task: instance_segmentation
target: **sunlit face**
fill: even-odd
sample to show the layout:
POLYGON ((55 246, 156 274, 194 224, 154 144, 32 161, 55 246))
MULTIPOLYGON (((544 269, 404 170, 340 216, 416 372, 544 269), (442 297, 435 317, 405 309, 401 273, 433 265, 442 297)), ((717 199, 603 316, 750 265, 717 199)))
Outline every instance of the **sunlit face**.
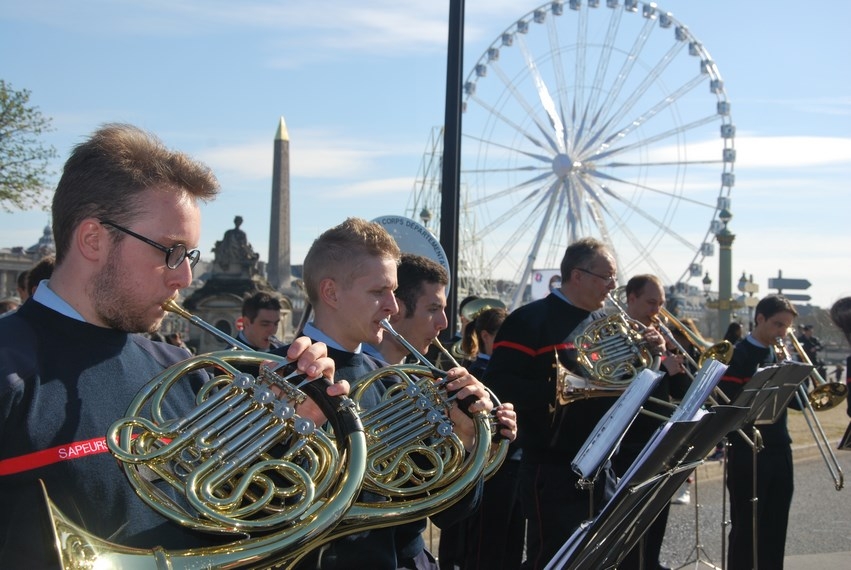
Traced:
POLYGON ((666 299, 664 291, 658 284, 649 280, 638 294, 630 294, 627 300, 628 307, 627 309, 629 316, 645 325, 651 325, 655 318, 659 313, 661 309, 665 305, 666 299))
MULTIPOLYGON (((93 324, 130 332, 153 332, 158 329, 165 314, 162 304, 175 296, 179 290, 188 286, 192 280, 192 270, 187 259, 174 270, 167 267, 164 253, 152 246, 129 235, 123 235, 119 244, 114 241, 118 236, 116 231, 102 225, 104 239, 111 249, 100 270, 85 287, 91 300, 95 315, 93 324)), ((147 210, 129 224, 127 228, 166 247, 183 244, 192 249, 197 247, 200 236, 200 211, 194 200, 187 193, 170 190, 150 189, 143 201, 147 210)))
MULTIPOLYGON (((422 288, 422 293, 417 300, 415 309, 412 314, 400 315, 393 321, 396 330, 421 353, 425 353, 434 339, 448 326, 448 321, 445 313, 446 303, 445 286, 438 283, 423 283, 422 288)), ((400 311, 405 311, 403 306, 400 311)))
POLYGON ((355 276, 348 284, 334 280, 331 284, 333 291, 333 303, 337 310, 334 323, 329 323, 329 330, 333 331, 332 337, 347 350, 354 350, 360 343, 379 344, 383 336, 384 329, 380 326, 380 321, 398 312, 398 306, 393 292, 396 288, 397 263, 394 259, 369 256, 358 260, 355 276))
POLYGON ((768 318, 761 314, 757 314, 755 318, 755 325, 752 334, 756 340, 765 345, 769 346, 775 343, 778 338, 785 338, 786 335, 794 320, 794 315, 786 311, 781 311, 768 318))
POLYGON ((569 298, 578 307, 590 311, 600 310, 604 305, 609 293, 617 287, 617 268, 614 260, 609 254, 603 254, 595 257, 587 268, 573 270, 573 276, 572 281, 575 285, 569 298))
POLYGON ((270 345, 270 337, 277 334, 281 318, 280 312, 272 309, 261 308, 253 321, 247 318, 244 321, 243 333, 249 344, 264 350, 268 349, 270 345))

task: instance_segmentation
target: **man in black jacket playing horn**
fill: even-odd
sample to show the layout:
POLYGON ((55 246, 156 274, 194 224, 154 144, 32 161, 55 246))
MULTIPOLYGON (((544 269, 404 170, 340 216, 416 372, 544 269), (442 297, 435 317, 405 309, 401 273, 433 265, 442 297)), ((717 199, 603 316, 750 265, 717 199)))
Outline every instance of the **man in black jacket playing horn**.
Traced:
MULTIPOLYGON (((562 366, 571 375, 582 376, 586 374, 578 362, 574 338, 593 321, 604 316, 602 309, 610 292, 617 287, 616 261, 604 243, 592 238, 584 238, 568 246, 561 264, 561 285, 544 298, 514 310, 506 319, 496 337, 492 357, 484 378, 485 384, 503 399, 514 403, 521 431, 518 440, 522 449, 520 476, 520 497, 527 523, 527 558, 523 568, 542 569, 582 522, 592 517, 592 512, 603 505, 607 490, 613 490, 614 475, 606 468, 592 491, 577 488, 578 477, 570 467, 571 462, 597 423, 613 403, 619 392, 610 397, 594 397, 561 406, 557 396, 557 377, 562 366)), ((648 330, 646 340, 661 354, 665 341, 657 331, 648 330)))

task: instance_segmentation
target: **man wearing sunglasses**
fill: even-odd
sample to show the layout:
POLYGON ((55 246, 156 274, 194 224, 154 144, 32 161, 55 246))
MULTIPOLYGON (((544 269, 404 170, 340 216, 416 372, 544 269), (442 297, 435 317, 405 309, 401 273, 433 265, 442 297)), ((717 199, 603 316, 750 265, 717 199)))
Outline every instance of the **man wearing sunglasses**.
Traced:
MULTIPOLYGON (((214 199, 219 183, 208 168, 181 153, 167 149, 154 137, 130 125, 106 125, 74 149, 66 164, 53 199, 52 214, 57 263, 51 276, 18 311, 0 322, 0 513, 0 568, 57 568, 57 555, 43 532, 46 526, 40 480, 59 509, 89 533, 123 545, 144 548, 182 549, 210 544, 211 540, 166 519, 138 499, 107 447, 104 437, 110 425, 124 415, 136 393, 165 368, 185 358, 187 353, 167 343, 153 342, 142 334, 158 330, 165 313, 162 305, 191 283, 193 266, 199 259, 200 217, 199 202, 214 199)), ((299 338, 289 354, 309 376, 333 376, 333 362, 327 358, 325 347, 299 338)), ((176 415, 194 406, 194 394, 184 380, 170 394, 166 413, 176 415)), ((348 390, 346 384, 329 387, 328 393, 335 396, 348 390)))

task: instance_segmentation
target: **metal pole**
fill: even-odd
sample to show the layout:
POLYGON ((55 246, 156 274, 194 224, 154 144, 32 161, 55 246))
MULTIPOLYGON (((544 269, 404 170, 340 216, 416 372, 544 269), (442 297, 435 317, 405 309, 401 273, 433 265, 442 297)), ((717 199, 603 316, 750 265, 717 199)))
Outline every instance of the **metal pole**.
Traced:
POLYGON ((462 82, 464 31, 464 0, 450 0, 449 17, 445 112, 441 196, 441 215, 440 242, 447 255, 452 282, 447 298, 447 315, 449 319, 449 325, 442 335, 445 340, 451 338, 456 334, 457 294, 459 282, 458 259, 460 184, 461 111, 462 99, 462 82))

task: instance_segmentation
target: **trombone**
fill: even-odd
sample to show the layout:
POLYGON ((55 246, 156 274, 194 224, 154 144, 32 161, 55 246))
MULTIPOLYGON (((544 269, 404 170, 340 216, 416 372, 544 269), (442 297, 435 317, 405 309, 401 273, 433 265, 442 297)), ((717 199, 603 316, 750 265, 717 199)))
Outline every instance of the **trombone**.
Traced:
MULTIPOLYGON (((795 395, 801 407, 801 412, 814 439, 816 445, 828 469, 837 491, 843 490, 844 485, 844 476, 841 467, 829 441, 815 413, 817 409, 825 410, 836 405, 844 399, 847 389, 846 385, 836 384, 842 388, 832 395, 830 390, 831 384, 826 382, 813 367, 810 378, 814 378, 814 382, 822 381, 821 385, 814 388, 813 393, 808 393, 802 384, 798 385, 798 390, 795 395), (816 408, 817 404, 822 407, 821 398, 828 398, 830 407, 816 408)), ((786 338, 778 337, 774 346, 777 353, 778 359, 792 360, 785 341, 788 337, 792 345, 798 352, 802 362, 812 365, 791 330, 786 333, 786 338)))
POLYGON ((787 338, 797 354, 800 361, 813 367, 809 377, 813 382, 814 388, 806 396, 809 401, 811 407, 816 411, 825 411, 833 408, 846 399, 848 390, 847 385, 840 383, 832 383, 827 381, 823 378, 809 358, 806 352, 794 334, 790 330, 787 334, 787 338))

